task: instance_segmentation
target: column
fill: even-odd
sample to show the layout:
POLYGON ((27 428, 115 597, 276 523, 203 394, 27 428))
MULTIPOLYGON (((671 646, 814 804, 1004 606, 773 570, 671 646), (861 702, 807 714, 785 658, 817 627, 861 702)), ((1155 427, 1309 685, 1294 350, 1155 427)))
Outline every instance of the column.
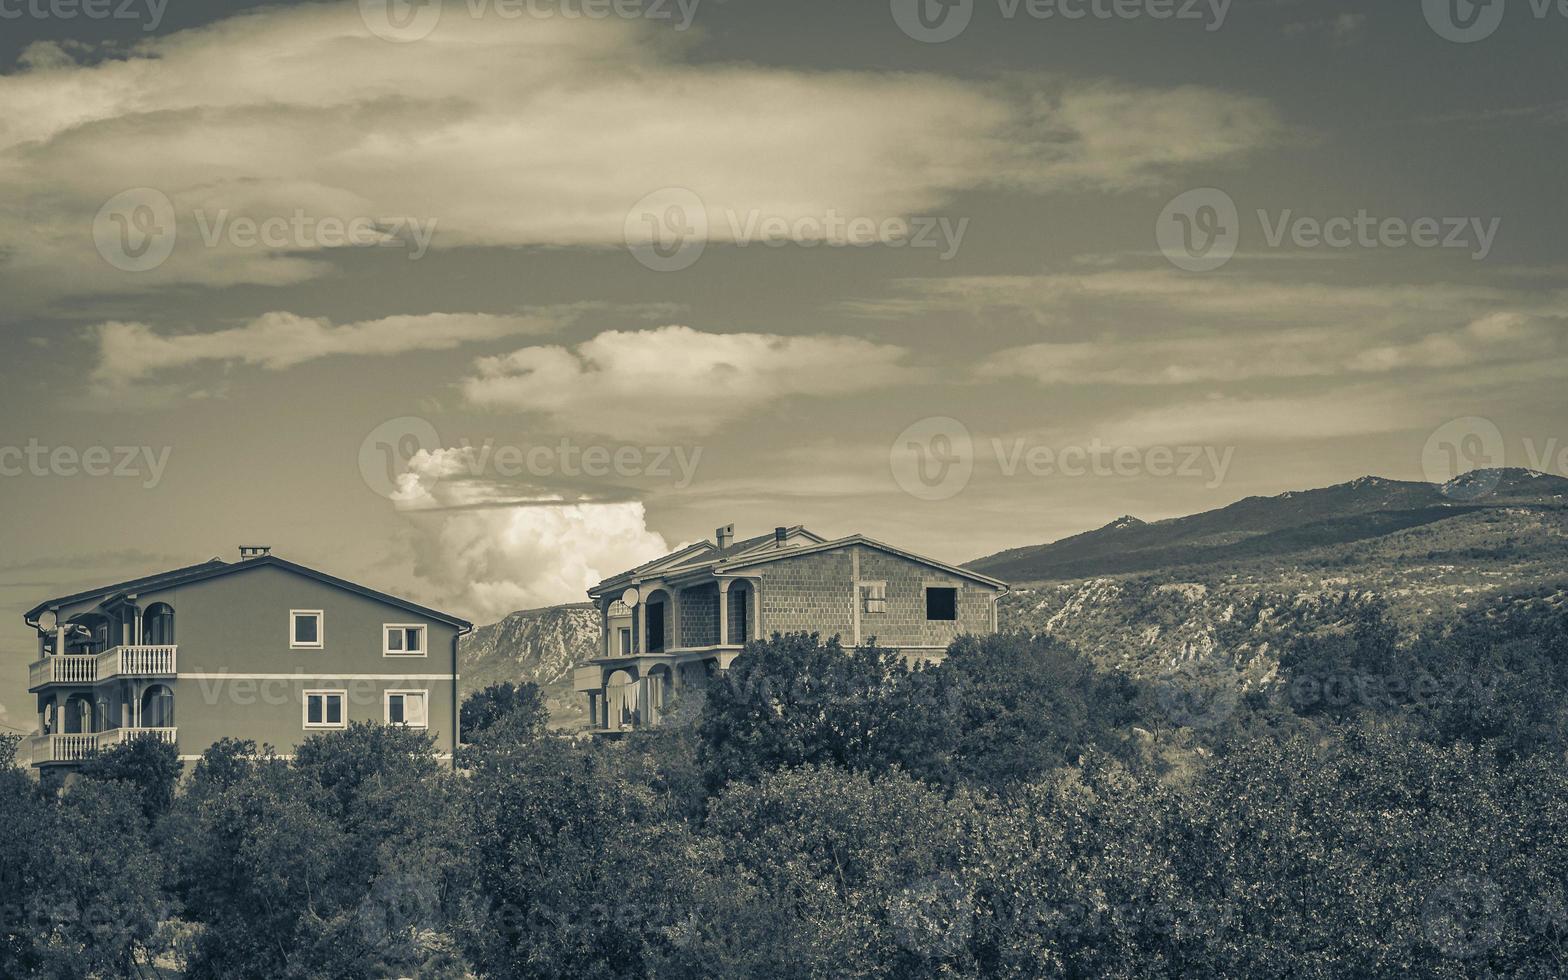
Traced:
POLYGON ((719 604, 718 615, 718 641, 721 646, 729 643, 728 611, 729 603, 727 593, 732 580, 726 579, 721 579, 718 584, 718 600, 719 604))
POLYGON ((588 700, 588 715, 590 727, 595 727, 599 713, 596 692, 585 692, 588 700))

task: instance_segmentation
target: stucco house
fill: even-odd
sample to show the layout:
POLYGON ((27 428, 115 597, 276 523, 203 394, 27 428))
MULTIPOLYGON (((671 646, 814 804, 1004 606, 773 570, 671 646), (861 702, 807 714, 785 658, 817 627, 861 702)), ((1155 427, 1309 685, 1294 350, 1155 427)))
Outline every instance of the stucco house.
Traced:
POLYGON ((43 601, 23 615, 37 633, 38 659, 29 666, 29 691, 36 695, 39 733, 31 740, 34 766, 68 768, 125 739, 148 734, 172 742, 188 764, 220 737, 252 739, 288 756, 303 738, 360 720, 417 727, 438 735, 438 751, 449 756, 458 738, 457 639, 472 628, 467 621, 274 556, 264 547, 246 547, 238 562, 210 561, 43 601))
POLYGON ((815 632, 854 647, 872 642, 917 658, 938 658, 958 635, 995 632, 997 625, 996 602, 1009 588, 999 580, 909 552, 858 534, 829 541, 802 526, 778 527, 771 533, 736 541, 732 524, 717 529, 713 541, 702 541, 602 581, 587 592, 601 613, 602 654, 574 672, 574 688, 587 697, 591 730, 613 732, 658 724, 675 695, 684 687, 705 684, 712 672, 726 670, 747 642, 776 633, 815 632))

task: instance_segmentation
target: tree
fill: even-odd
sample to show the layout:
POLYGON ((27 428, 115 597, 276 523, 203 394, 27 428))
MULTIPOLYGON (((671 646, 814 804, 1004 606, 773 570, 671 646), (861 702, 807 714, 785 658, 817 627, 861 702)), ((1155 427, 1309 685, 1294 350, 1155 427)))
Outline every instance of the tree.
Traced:
POLYGON ((182 771, 176 748, 173 744, 151 735, 144 735, 120 743, 92 757, 81 769, 81 776, 90 780, 123 782, 133 787, 145 819, 151 824, 167 813, 174 800, 176 786, 182 771))
POLYGON ((781 768, 826 764, 878 773, 895 765, 934 776, 947 772, 947 758, 954 740, 955 702, 948 675, 924 666, 910 668, 899 654, 874 647, 845 650, 835 636, 823 644, 816 634, 796 633, 752 643, 707 690, 698 727, 702 763, 711 792, 736 779, 751 781, 781 768))
POLYGON ((365 978, 393 975, 461 976, 465 968, 445 937, 455 885, 463 877, 452 819, 458 787, 434 756, 434 737, 411 729, 357 723, 342 731, 313 736, 299 746, 292 764, 263 756, 244 763, 244 746, 228 745, 206 757, 202 778, 182 800, 170 825, 183 833, 175 849, 177 889, 191 918, 201 925, 188 968, 191 978, 323 976, 365 978))
POLYGON ((1139 688, 1123 675, 1099 673, 1087 658, 1051 637, 1018 633, 961 638, 952 645, 939 670, 953 675, 957 702, 957 740, 952 753, 957 777, 996 790, 1039 780, 1056 769, 1076 763, 1083 753, 1094 748, 1129 761, 1135 752, 1130 729, 1136 719, 1139 688))
POLYGON ((543 734, 549 721, 549 712, 541 690, 536 683, 526 682, 520 685, 507 682, 490 685, 465 697, 460 708, 460 730, 466 742, 475 742, 492 729, 504 728, 504 738, 517 739, 536 738, 543 734))

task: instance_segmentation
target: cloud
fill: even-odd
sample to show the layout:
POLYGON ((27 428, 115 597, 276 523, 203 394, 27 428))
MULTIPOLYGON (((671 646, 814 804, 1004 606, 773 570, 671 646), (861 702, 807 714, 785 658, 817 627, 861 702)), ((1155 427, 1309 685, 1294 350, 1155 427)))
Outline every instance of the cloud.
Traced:
POLYGON ((1213 397, 1189 400, 1113 417, 1095 428, 1095 434, 1109 445, 1137 447, 1191 445, 1224 446, 1243 442, 1266 445, 1272 442, 1343 438, 1402 431, 1420 423, 1420 416, 1402 406, 1396 393, 1353 390, 1340 390, 1298 397, 1213 397))
POLYGON ((1348 44, 1361 40, 1365 33, 1367 17, 1364 13, 1344 12, 1333 17, 1317 20, 1292 22, 1285 26, 1284 32, 1288 37, 1306 34, 1320 34, 1327 37, 1335 44, 1348 44))
POLYGON ((1568 293, 1454 284, 1356 285, 1280 281, 1240 276, 1194 277, 1163 270, 1119 270, 1070 275, 971 277, 900 281, 896 296, 857 302, 856 313, 887 318, 961 313, 995 329, 1011 320, 1054 332, 1056 339, 1002 348, 981 359, 973 371, 979 379, 1025 378, 1052 385, 1113 384, 1151 386, 1479 368, 1548 362, 1568 356, 1568 293))
POLYGON ((415 575, 438 601, 480 622, 493 622, 516 610, 586 600, 585 589, 607 577, 673 550, 661 535, 647 529, 644 503, 637 501, 606 503, 561 503, 557 492, 539 491, 531 501, 518 498, 529 491, 499 487, 485 480, 461 479, 468 449, 446 449, 420 454, 410 461, 395 503, 409 520, 415 575))
POLYGON ((100 384, 124 384, 172 370, 209 362, 249 364, 270 370, 280 370, 324 357, 346 355, 392 355, 421 350, 444 350, 473 342, 554 331, 572 318, 566 310, 513 316, 439 313, 394 316, 368 321, 336 325, 324 318, 309 318, 282 311, 268 313, 238 327, 198 333, 159 333, 147 324, 110 321, 93 328, 100 352, 93 379, 100 384))
POLYGON ((772 402, 795 396, 830 396, 919 379, 919 372, 903 365, 907 350, 852 337, 706 333, 684 326, 667 326, 646 331, 602 333, 570 350, 560 346, 527 347, 503 356, 481 358, 461 386, 465 399, 473 406, 495 410, 537 412, 565 426, 631 440, 678 434, 699 436, 711 433, 730 420, 754 413, 772 402))
POLYGON ((1180 168, 1224 160, 1274 141, 1281 127, 1265 102, 1196 86, 1165 90, 1067 80, 992 83, 913 73, 827 72, 694 61, 695 39, 635 20, 513 17, 449 15, 421 42, 394 45, 371 34, 350 2, 268 8, 155 38, 84 64, 77 48, 36 49, 11 75, 0 76, 0 185, 0 283, 12 298, 148 290, 179 283, 287 285, 325 273, 320 241, 288 230, 276 244, 243 245, 211 228, 243 219, 371 219, 379 229, 412 221, 437 226, 431 246, 621 245, 633 203, 661 187, 688 187, 704 200, 716 238, 732 237, 726 212, 794 220, 836 214, 877 219, 932 212, 966 188, 1122 188, 1150 183, 1180 168), (123 272, 99 258, 89 233, 101 206, 123 190, 151 187, 169 198, 177 237, 169 259, 147 271, 123 272))

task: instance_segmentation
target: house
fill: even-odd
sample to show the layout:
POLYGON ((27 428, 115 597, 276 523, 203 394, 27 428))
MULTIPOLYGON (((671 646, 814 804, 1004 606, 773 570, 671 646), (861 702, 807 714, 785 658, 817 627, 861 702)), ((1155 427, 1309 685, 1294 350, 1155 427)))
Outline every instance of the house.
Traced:
POLYGON ((72 768, 100 750, 144 734, 176 744, 181 760, 191 762, 220 737, 251 739, 288 756, 305 737, 360 721, 411 726, 437 734, 437 752, 450 755, 457 740, 457 639, 472 628, 468 621, 275 557, 266 547, 245 547, 238 562, 214 560, 41 602, 23 616, 38 636, 38 660, 30 665, 29 690, 36 695, 40 734, 31 740, 34 766, 72 768))
POLYGON ((733 524, 716 529, 714 541, 702 541, 602 581, 587 593, 601 612, 602 654, 574 672, 574 689, 587 696, 591 729, 610 732, 657 724, 680 689, 705 683, 712 672, 726 670, 747 642, 775 633, 812 632, 837 637, 846 645, 878 644, 916 658, 938 658, 959 635, 995 632, 997 625, 996 602, 1008 589, 1000 580, 908 552, 858 534, 830 541, 800 526, 776 528, 772 533, 736 541, 733 524))

